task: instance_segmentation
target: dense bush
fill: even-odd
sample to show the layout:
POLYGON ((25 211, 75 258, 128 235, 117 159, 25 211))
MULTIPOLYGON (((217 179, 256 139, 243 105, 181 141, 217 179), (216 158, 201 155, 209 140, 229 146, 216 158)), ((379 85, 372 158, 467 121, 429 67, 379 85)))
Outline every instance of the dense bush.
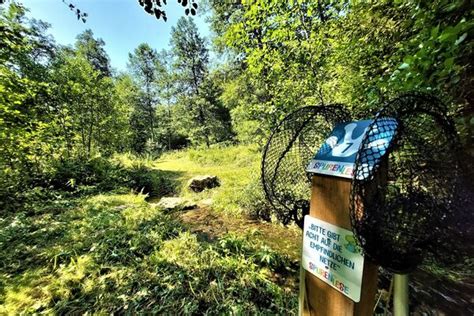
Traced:
POLYGON ((94 185, 101 190, 108 190, 122 186, 128 187, 135 191, 152 196, 161 196, 169 193, 173 191, 173 184, 162 171, 150 168, 149 164, 147 159, 138 159, 126 168, 119 162, 114 162, 104 158, 99 157, 88 160, 74 160, 62 161, 56 167, 51 175, 50 180, 51 184, 56 188, 73 190, 82 185, 94 185))
POLYGON ((142 193, 151 196, 162 196, 173 192, 175 184, 167 173, 150 167, 150 159, 142 159, 131 156, 124 156, 119 159, 109 159, 101 157, 97 157, 90 159, 84 159, 80 158, 54 161, 47 172, 28 178, 18 176, 12 173, 10 177, 0 177, 0 210, 7 211, 13 211, 31 209, 35 209, 37 205, 42 205, 47 202, 58 203, 66 198, 92 193, 103 192, 123 188, 131 189, 137 193, 142 193))
POLYGON ((106 159, 101 157, 97 157, 91 159, 73 158, 66 160, 57 160, 51 162, 46 171, 33 173, 27 177, 10 172, 9 176, 0 177, 0 210, 15 210, 27 208, 41 201, 55 200, 59 197, 73 193, 83 193, 87 191, 86 187, 93 187, 98 190, 110 190, 127 182, 127 176, 125 170, 121 165, 113 163, 106 159))
POLYGON ((111 189, 118 183, 123 183, 125 180, 124 168, 119 164, 115 164, 109 161, 108 159, 100 157, 89 159, 76 158, 76 159, 61 160, 53 164, 51 172, 46 175, 47 179, 54 188, 66 190, 73 190, 81 185, 97 185, 105 189, 111 189))
POLYGON ((127 185, 135 191, 150 195, 151 196, 162 196, 170 193, 174 191, 174 185, 170 179, 162 172, 159 170, 149 168, 144 164, 140 162, 133 164, 130 170, 128 170, 128 176, 127 185))
POLYGON ((25 187, 26 179, 19 174, 22 173, 15 170, 0 170, 0 210, 11 208, 10 209, 18 208, 19 202, 17 198, 20 189, 25 187))
POLYGON ((241 195, 241 199, 239 201, 240 206, 245 210, 246 214, 252 218, 257 219, 262 219, 267 221, 271 220, 272 207, 265 196, 263 186, 259 175, 254 175, 252 179, 244 189, 241 195))

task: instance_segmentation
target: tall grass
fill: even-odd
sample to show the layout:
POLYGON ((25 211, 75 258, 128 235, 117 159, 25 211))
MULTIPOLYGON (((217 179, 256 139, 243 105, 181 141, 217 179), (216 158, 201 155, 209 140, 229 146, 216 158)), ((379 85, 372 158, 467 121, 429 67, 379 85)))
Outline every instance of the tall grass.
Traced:
POLYGON ((187 231, 172 214, 164 214, 161 210, 146 203, 144 195, 128 194, 101 194, 79 200, 60 210, 44 209, 32 216, 22 213, 7 216, 0 221, 0 314, 10 315, 43 313, 48 314, 108 314, 112 313, 205 314, 213 315, 228 314, 291 314, 295 312, 296 302, 296 291, 291 284, 285 286, 275 278, 276 274, 294 275, 287 258, 256 242, 252 236, 227 235, 211 243, 200 241, 197 236, 187 231))
MULTIPOLYGON (((248 146, 235 146, 211 148, 191 149, 165 154, 154 165, 157 169, 182 172, 180 179, 181 184, 179 192, 182 195, 197 200, 213 198, 213 207, 216 211, 234 215, 241 215, 247 212, 247 208, 249 199, 247 187, 252 186, 258 188, 259 183, 258 176, 260 172, 260 164, 261 154, 259 149, 255 146, 246 145, 248 146), (196 175, 203 175, 206 174, 217 175, 221 181, 221 186, 201 193, 194 193, 187 188, 187 180, 196 175)), ((260 201, 255 201, 261 204, 260 201)))

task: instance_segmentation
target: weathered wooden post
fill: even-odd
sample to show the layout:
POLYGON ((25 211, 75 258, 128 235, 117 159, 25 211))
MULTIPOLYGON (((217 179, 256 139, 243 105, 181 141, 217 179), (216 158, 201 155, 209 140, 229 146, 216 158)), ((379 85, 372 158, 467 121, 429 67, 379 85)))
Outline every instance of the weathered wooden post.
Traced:
MULTIPOLYGON (((303 248, 303 265, 307 272, 305 276, 307 304, 304 313, 308 315, 369 315, 373 313, 377 288, 377 266, 362 256, 351 231, 350 210, 350 200, 353 164, 363 134, 370 121, 361 121, 349 123, 338 124, 326 142, 318 152, 308 166, 308 172, 313 173, 310 212, 305 221, 303 248)), ((386 175, 382 174, 374 179, 378 187, 385 181, 386 175)), ((381 174, 387 170, 380 170, 381 174)))
MULTIPOLYGON (((344 293, 335 289, 319 278, 310 272, 306 272, 306 289, 310 315, 369 315, 373 313, 376 292, 377 288, 377 267, 368 260, 364 260, 362 264, 362 278, 360 286, 360 298, 357 302, 350 298, 344 293)), ((311 201, 310 216, 318 219, 333 225, 351 231, 349 212, 350 180, 321 175, 315 175, 313 178, 313 187, 311 201)), ((332 270, 329 266, 328 273, 332 270)))

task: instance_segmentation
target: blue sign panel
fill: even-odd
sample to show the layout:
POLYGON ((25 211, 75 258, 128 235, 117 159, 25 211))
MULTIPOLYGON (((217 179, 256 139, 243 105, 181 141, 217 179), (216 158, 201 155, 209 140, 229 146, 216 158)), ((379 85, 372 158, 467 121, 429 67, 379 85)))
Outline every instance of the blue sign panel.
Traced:
MULTIPOLYGON (((307 170, 309 172, 337 176, 347 178, 353 178, 354 167, 355 159, 363 138, 368 128, 373 122, 372 120, 363 120, 361 121, 338 123, 309 164, 307 170)), ((388 131, 379 131, 378 127, 374 126, 370 131, 368 147, 373 152, 377 152, 377 157, 382 157, 386 152, 395 133, 395 129, 388 131)), ((379 162, 379 160, 368 162, 368 169, 372 170, 374 165, 379 162)), ((396 126, 396 120, 391 118, 385 118, 384 122, 389 121, 396 126)))

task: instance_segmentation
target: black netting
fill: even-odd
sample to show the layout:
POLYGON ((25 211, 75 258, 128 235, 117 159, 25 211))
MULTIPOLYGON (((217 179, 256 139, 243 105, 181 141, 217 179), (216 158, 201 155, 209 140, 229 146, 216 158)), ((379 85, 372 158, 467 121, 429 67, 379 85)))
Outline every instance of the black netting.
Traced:
POLYGON ((373 123, 369 126, 363 140, 356 159, 351 196, 351 208, 350 213, 353 230, 366 255, 378 264, 394 272, 408 272, 419 264, 428 250, 439 256, 454 249, 446 244, 452 244, 447 232, 452 228, 452 216, 461 207, 473 207, 469 203, 460 183, 459 152, 460 146, 453 123, 446 114, 446 107, 436 98, 425 94, 409 93, 388 102, 376 116, 373 123))
POLYGON ((293 220, 301 227, 303 227, 303 216, 309 213, 309 206, 311 181, 305 170, 310 160, 329 134, 336 123, 349 120, 349 116, 342 105, 328 105, 326 106, 310 106, 301 108, 288 115, 273 132, 265 147, 262 162, 262 181, 266 196, 274 208, 275 215, 282 223, 286 224, 293 220))

